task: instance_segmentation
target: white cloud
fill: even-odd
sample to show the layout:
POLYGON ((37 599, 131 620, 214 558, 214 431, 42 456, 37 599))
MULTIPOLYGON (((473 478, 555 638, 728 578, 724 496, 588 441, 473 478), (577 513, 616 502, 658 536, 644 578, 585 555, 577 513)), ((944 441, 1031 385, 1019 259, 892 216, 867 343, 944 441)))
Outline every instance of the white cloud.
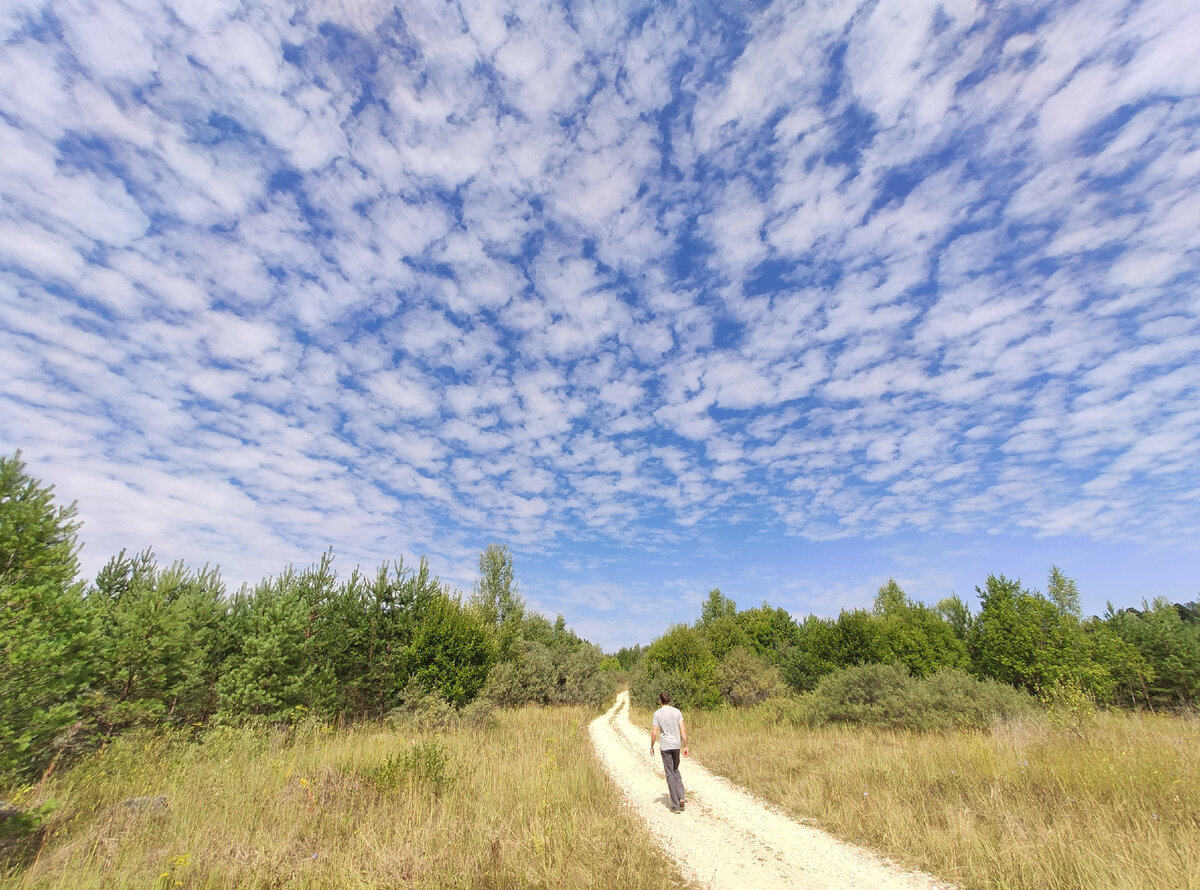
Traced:
POLYGON ((1007 16, 971 2, 790 5, 727 11, 728 29, 698 8, 657 7, 634 20, 619 4, 584 8, 334 3, 299 9, 77 2, 55 8, 63 32, 19 30, 34 8, 9 4, 1 14, 0 78, 16 88, 0 96, 0 324, 0 405, 9 418, 0 446, 22 448, 87 507, 90 561, 117 545, 170 542, 183 557, 218 555, 246 579, 335 545, 355 561, 421 548, 443 558, 458 579, 479 536, 507 536, 541 552, 586 540, 694 550, 716 522, 819 540, 951 527, 968 534, 1007 529, 1105 539, 1196 534, 1200 519, 1190 475, 1200 441, 1197 366, 1200 151, 1194 132, 1200 86, 1190 53, 1200 16, 1162 3, 1049 6, 1030 33, 1006 34, 1007 16))

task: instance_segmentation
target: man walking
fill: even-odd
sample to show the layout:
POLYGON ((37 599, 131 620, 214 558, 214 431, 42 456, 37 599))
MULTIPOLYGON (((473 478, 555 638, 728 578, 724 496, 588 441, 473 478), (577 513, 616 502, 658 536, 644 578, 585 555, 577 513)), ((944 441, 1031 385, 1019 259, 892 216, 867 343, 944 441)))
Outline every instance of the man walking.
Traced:
POLYGON ((685 757, 688 753, 686 728, 680 710, 671 705, 671 695, 664 691, 659 696, 661 707, 653 714, 650 750, 653 755, 655 743, 661 739, 659 747, 667 782, 671 803, 671 812, 679 814, 684 808, 684 786, 679 772, 680 748, 685 757))

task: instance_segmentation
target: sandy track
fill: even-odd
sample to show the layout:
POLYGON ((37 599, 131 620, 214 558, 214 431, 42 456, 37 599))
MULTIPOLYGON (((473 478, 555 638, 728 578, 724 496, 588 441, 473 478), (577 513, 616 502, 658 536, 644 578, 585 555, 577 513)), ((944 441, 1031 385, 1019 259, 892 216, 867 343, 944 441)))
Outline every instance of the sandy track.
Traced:
POLYGON ((840 841, 819 830, 796 822, 723 778, 712 775, 691 758, 685 758, 680 767, 686 789, 686 811, 679 815, 671 812, 659 754, 650 754, 648 728, 635 727, 628 718, 628 692, 621 692, 610 710, 590 724, 590 736, 603 764, 660 845, 674 859, 685 877, 714 890, 793 888, 808 890, 954 890, 949 884, 920 873, 907 872, 868 851, 840 841))

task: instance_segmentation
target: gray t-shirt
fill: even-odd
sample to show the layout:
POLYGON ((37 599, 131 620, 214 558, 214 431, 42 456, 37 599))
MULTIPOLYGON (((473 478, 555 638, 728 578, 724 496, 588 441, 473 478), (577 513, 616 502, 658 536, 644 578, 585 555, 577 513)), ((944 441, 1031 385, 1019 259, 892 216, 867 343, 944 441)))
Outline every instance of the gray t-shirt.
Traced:
POLYGON ((679 709, 669 705, 664 705, 654 713, 652 725, 659 728, 660 732, 659 744, 661 750, 677 750, 681 748, 681 729, 683 718, 679 709))

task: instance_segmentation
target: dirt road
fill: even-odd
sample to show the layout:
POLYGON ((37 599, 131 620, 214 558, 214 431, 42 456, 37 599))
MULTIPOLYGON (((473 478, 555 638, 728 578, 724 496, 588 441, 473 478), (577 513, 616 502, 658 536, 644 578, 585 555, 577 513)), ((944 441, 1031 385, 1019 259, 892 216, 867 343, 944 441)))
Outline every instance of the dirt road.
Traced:
POLYGON ((689 757, 680 766, 686 789, 686 811, 680 814, 671 813, 659 754, 650 754, 648 728, 633 727, 628 714, 628 692, 621 692, 611 710, 590 724, 591 739, 606 769, 664 850, 675 860, 684 876, 714 890, 773 890, 777 888, 801 888, 805 890, 953 890, 951 885, 920 873, 904 871, 866 850, 848 845, 819 830, 798 823, 724 779, 711 774, 689 757))

